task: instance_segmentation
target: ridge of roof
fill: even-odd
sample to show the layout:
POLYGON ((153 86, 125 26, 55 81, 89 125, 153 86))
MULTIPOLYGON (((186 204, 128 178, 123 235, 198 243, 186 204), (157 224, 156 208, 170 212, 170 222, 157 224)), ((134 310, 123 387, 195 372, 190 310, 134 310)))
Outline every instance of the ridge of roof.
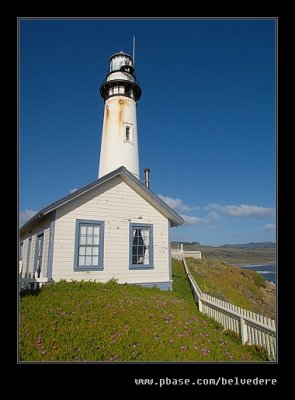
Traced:
POLYGON ((184 223, 183 218, 154 193, 149 189, 147 189, 145 185, 123 166, 121 166, 100 178, 63 197, 51 203, 42 209, 23 225, 20 227, 20 231, 23 231, 36 220, 67 203, 85 193, 113 178, 120 175, 126 180, 130 182, 141 191, 148 200, 152 201, 153 205, 158 205, 160 209, 164 210, 169 215, 171 215, 166 217, 174 222, 174 225, 180 225, 184 223))

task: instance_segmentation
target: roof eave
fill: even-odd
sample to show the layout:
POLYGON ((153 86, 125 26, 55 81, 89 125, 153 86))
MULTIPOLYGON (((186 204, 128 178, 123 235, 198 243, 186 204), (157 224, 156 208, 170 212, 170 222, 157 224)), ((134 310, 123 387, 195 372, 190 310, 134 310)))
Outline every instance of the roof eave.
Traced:
POLYGON ((145 185, 131 174, 128 170, 125 170, 123 175, 121 176, 125 177, 135 185, 131 187, 136 191, 140 191, 144 198, 151 203, 156 209, 160 209, 163 215, 167 218, 172 222, 171 226, 177 226, 181 225, 185 222, 183 218, 154 193, 149 189, 147 189, 145 185))
POLYGON ((63 197, 44 208, 36 214, 20 228, 20 233, 25 230, 39 218, 44 216, 72 200, 113 178, 120 175, 124 180, 129 182, 134 190, 138 192, 157 209, 160 209, 163 215, 171 221, 171 226, 175 226, 182 225, 184 222, 183 218, 154 193, 149 189, 129 171, 124 167, 122 166, 89 184, 84 186, 72 193, 63 197))
POLYGON ((25 230, 33 223, 38 219, 42 217, 42 215, 40 212, 36 214, 21 226, 19 230, 21 232, 25 230))

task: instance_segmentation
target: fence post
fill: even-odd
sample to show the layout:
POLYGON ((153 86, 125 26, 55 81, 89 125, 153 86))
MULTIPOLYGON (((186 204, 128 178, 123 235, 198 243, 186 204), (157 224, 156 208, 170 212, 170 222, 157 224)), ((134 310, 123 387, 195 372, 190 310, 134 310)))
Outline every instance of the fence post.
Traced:
POLYGON ((201 300, 198 296, 198 307, 200 312, 203 313, 203 305, 201 300))
POLYGON ((244 317, 243 319, 241 315, 240 320, 240 333, 241 339, 243 346, 246 342, 247 344, 248 339, 247 330, 247 326, 245 322, 244 317))

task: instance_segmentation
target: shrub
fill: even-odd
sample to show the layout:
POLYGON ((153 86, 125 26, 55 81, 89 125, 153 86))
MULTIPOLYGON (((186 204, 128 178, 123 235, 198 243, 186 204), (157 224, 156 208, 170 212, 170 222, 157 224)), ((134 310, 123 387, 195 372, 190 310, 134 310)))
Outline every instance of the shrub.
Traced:
POLYGON ((181 262, 173 261, 173 292, 163 292, 155 288, 148 288, 132 285, 121 285, 112 280, 106 283, 84 282, 60 282, 46 286, 39 291, 25 294, 20 296, 20 336, 19 340, 20 358, 24 361, 102 361, 109 362, 132 361, 260 361, 261 356, 223 332, 222 327, 214 321, 198 312, 181 262))

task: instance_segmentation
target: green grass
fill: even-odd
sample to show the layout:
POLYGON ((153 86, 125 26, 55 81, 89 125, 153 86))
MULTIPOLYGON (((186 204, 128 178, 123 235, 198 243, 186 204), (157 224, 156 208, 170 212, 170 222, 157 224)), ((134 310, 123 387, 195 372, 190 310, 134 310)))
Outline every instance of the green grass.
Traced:
MULTIPOLYGON (((266 283, 263 277, 254 271, 239 268, 228 265, 224 262, 216 259, 206 258, 199 260, 191 258, 187 258, 188 265, 191 272, 197 283, 203 291, 222 300, 232 303, 237 306, 244 308, 257 313, 261 313, 264 302, 263 293, 260 289, 265 287, 266 283)), ((266 311, 264 315, 268 316, 266 311)), ((273 313, 269 316, 273 317, 273 313)))
POLYGON ((130 361, 267 361, 266 353, 251 346, 242 346, 238 338, 225 332, 219 324, 199 313, 194 302, 181 262, 173 260, 173 292, 161 292, 159 289, 125 285, 120 285, 113 281, 104 284, 92 282, 61 282, 49 285, 37 292, 29 292, 21 295, 20 304, 20 357, 22 361, 105 361, 109 362, 130 361))

